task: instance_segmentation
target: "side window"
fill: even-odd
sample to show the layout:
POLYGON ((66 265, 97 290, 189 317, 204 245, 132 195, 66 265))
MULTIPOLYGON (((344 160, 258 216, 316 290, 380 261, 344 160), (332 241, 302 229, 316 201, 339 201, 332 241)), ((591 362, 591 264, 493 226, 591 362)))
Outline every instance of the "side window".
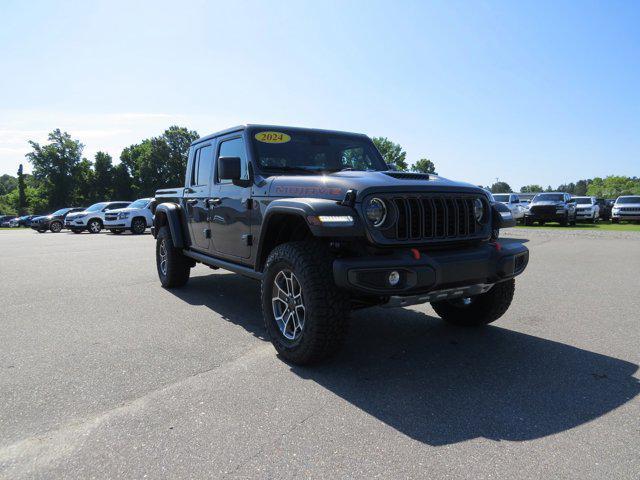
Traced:
POLYGON ((198 149, 195 154, 193 163, 191 185, 194 186, 204 186, 209 185, 213 159, 213 147, 209 145, 198 149))
POLYGON ((199 160, 200 152, 201 149, 197 149, 194 154, 193 158, 191 174, 190 185, 193 186, 197 185, 197 173, 199 160))
MULTIPOLYGON (((235 138, 221 142, 218 157, 239 157, 241 160, 241 179, 249 179, 247 165, 247 158, 244 145, 242 138, 235 138)), ((216 178, 219 184, 228 184, 232 182, 229 180, 220 180, 216 172, 216 178)))
POLYGON ((520 200, 518 196, 514 195, 513 198, 513 202, 516 203, 520 203, 520 200))

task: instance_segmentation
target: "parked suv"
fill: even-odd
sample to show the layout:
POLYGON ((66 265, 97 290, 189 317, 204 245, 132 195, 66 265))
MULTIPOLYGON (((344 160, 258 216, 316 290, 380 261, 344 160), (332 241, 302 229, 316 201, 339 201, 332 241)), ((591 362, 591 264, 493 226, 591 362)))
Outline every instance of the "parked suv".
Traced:
POLYGON ((56 211, 49 215, 36 217, 31 219, 30 227, 40 233, 43 233, 49 230, 54 233, 59 233, 62 229, 66 219, 69 214, 73 214, 73 212, 79 212, 85 209, 82 207, 67 207, 56 211))
POLYGON ((513 193, 508 193, 504 194, 493 194, 493 197, 496 202, 502 203, 508 207, 516 221, 523 219, 526 208, 522 203, 518 195, 513 193))
POLYGON ((597 222, 600 218, 600 207, 597 201, 596 197, 591 197, 587 196, 585 197, 573 197, 572 200, 574 200, 576 204, 576 216, 578 220, 585 221, 592 223, 597 222))
POLYGON ((538 193, 533 199, 525 213, 524 219, 525 225, 531 225, 536 222, 543 226, 546 222, 559 222, 561 226, 575 225, 576 221, 576 204, 571 199, 570 194, 559 192, 538 193))
POLYGON ((130 230, 133 234, 140 234, 144 233, 147 227, 151 227, 153 223, 153 214, 151 210, 155 202, 154 198, 143 198, 135 201, 125 208, 111 210, 105 213, 104 228, 110 230, 113 234, 118 234, 122 233, 126 230, 130 230))
POLYGON ((67 215, 65 222, 65 227, 70 229, 74 233, 80 233, 86 230, 90 233, 99 233, 102 229, 104 225, 104 220, 106 212, 111 210, 123 208, 132 203, 128 201, 111 201, 97 203, 80 212, 74 213, 67 215))
POLYGON ((630 220, 640 221, 640 196, 634 195, 632 196, 621 196, 617 198, 613 206, 611 216, 611 223, 618 223, 623 220, 632 221, 630 220))
POLYGON ((464 326, 479 326, 494 322, 506 312, 514 295, 515 279, 527 267, 528 250, 521 242, 496 242, 495 230, 516 225, 511 213, 503 204, 491 202, 489 194, 477 186, 451 181, 434 175, 394 171, 386 164, 371 140, 365 135, 331 131, 254 125, 234 128, 196 140, 190 148, 184 186, 157 191, 153 233, 156 238, 156 265, 161 284, 168 289, 185 286, 196 263, 224 269, 261 281, 261 303, 266 329, 277 351, 286 359, 299 365, 320 360, 336 350, 344 337, 351 309, 375 306, 396 307, 429 302, 445 321, 464 326))

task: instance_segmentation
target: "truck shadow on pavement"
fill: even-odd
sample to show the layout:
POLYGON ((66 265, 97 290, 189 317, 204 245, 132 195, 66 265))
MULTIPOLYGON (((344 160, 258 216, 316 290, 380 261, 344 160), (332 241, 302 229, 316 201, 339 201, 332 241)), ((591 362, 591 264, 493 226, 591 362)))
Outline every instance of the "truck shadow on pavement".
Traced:
MULTIPOLYGON (((325 364, 312 367, 290 366, 292 373, 315 382, 381 421, 414 439, 434 446, 450 444, 480 437, 496 440, 520 441, 531 440, 571 429, 604 415, 631 400, 640 392, 640 382, 632 376, 639 368, 635 364, 561 343, 495 326, 479 329, 464 329, 445 324, 435 317, 412 310, 374 308, 353 313, 345 346, 338 356, 325 364)), ((187 289, 173 292, 188 302, 206 306, 260 338, 267 339, 261 320, 258 283, 234 275, 217 275, 193 278, 187 289), (242 291, 242 302, 237 293, 242 291)))

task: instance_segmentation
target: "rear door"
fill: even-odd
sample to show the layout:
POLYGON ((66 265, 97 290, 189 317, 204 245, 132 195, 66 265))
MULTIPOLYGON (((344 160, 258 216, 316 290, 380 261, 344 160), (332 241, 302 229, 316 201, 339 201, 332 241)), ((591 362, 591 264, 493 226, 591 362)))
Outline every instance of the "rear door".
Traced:
POLYGON ((206 252, 210 248, 211 236, 209 228, 209 214, 208 201, 211 192, 213 176, 213 143, 208 143, 196 146, 193 155, 192 166, 187 179, 184 194, 185 207, 192 244, 192 248, 206 252))
MULTIPOLYGON (((213 199, 211 203, 211 226, 214 248, 214 254, 228 257, 249 258, 251 251, 250 225, 252 204, 250 186, 245 187, 235 185, 228 180, 220 181, 216 173, 216 183, 212 193, 213 199)), ((248 159, 244 141, 241 134, 236 133, 219 139, 217 147, 216 166, 218 157, 241 157, 241 170, 243 179, 249 180, 248 159)))

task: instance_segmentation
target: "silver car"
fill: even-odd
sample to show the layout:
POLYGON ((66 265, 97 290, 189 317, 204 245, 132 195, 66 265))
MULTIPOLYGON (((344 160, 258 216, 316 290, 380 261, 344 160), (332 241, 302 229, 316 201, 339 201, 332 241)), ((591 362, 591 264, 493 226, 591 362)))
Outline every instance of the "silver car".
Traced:
POLYGON ((525 211, 526 207, 522 204, 518 195, 513 193, 506 193, 502 194, 493 194, 493 199, 497 202, 505 204, 511 212, 515 220, 521 220, 524 216, 525 211))
POLYGON ((621 196, 617 198, 613 206, 611 214, 611 223, 618 223, 623 220, 631 220, 640 221, 640 196, 636 195, 631 196, 621 196))

